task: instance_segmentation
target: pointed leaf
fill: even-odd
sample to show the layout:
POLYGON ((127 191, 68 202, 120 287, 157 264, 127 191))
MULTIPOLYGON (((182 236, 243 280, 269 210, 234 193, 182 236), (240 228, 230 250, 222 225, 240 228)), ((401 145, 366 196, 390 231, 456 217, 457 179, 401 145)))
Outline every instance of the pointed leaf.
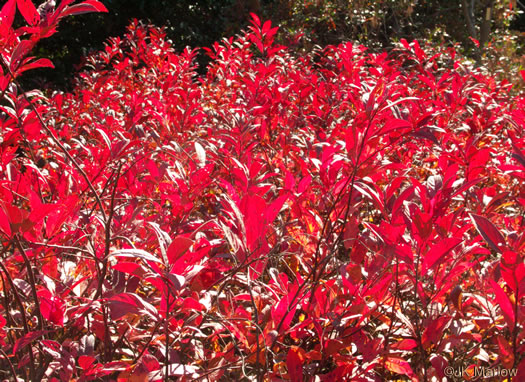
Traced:
POLYGON ((162 261, 150 253, 140 249, 121 249, 113 252, 108 256, 134 258, 139 258, 145 261, 150 261, 155 263, 162 264, 162 261))
POLYGON ((276 327, 280 324, 281 330, 285 331, 288 329, 293 318, 294 317, 297 306, 295 303, 293 307, 290 307, 289 298, 288 294, 284 296, 272 310, 272 319, 276 327))
POLYGON ((40 22, 40 16, 36 8, 31 0, 17 0, 17 5, 20 12, 26 21, 29 25, 34 26, 40 22))
POLYGON ((60 17, 65 17, 71 15, 78 15, 87 13, 98 12, 108 12, 107 8, 103 4, 98 1, 94 0, 87 0, 82 3, 66 7, 64 11, 60 13, 60 17))
POLYGON ((119 261, 118 263, 112 266, 112 268, 121 272, 133 275, 142 278, 147 272, 142 265, 138 263, 132 262, 119 261))
POLYGON ((258 27, 260 27, 261 23, 261 22, 258 16, 254 13, 250 13, 250 15, 252 18, 252 24, 258 27))
POLYGON ((515 321, 515 317, 513 307, 508 296, 503 290, 499 284, 494 281, 495 280, 490 279, 489 282, 495 295, 496 302, 497 302, 501 309, 504 317, 507 323, 510 330, 513 330, 515 321))
POLYGON ((193 240, 183 236, 177 236, 172 242, 168 248, 167 253, 168 261, 170 265, 173 265, 177 259, 187 252, 193 243, 193 240))
POLYGON ((11 56, 11 60, 9 64, 10 68, 13 72, 16 72, 21 61, 29 52, 34 46, 35 42, 31 40, 22 40, 17 46, 13 52, 11 56))
POLYGON ((431 248, 426 254, 424 258, 422 267, 424 272, 433 267, 438 261, 443 260, 446 255, 462 242, 462 239, 456 238, 447 238, 440 241, 431 248))
POLYGON ((157 309, 139 296, 133 293, 122 293, 109 298, 107 301, 110 308, 110 315, 112 320, 118 320, 130 313, 139 315, 144 314, 148 315, 151 319, 156 319, 158 315, 157 309))
POLYGON ((292 346, 289 351, 287 355, 286 362, 289 376, 291 382, 303 382, 303 364, 299 353, 299 349, 295 346, 292 346))
POLYGON ((85 355, 81 355, 78 359, 78 363, 81 368, 85 371, 89 369, 93 365, 96 360, 96 358, 92 356, 85 355))
POLYGON ((408 362, 398 358, 389 357, 385 362, 385 367, 390 371, 393 373, 407 376, 412 377, 414 376, 414 373, 409 363, 408 362))
POLYGON ((152 222, 148 222, 148 223, 154 230, 158 240, 161 253, 164 262, 167 262, 167 248, 171 245, 172 241, 168 233, 161 229, 160 225, 158 223, 152 222))
POLYGON ((41 331, 36 331, 30 332, 25 335, 17 340, 13 348, 12 354, 15 355, 17 351, 23 349, 23 348, 31 343, 38 338, 49 332, 48 330, 39 330, 41 331))
POLYGON ((16 11, 16 0, 8 0, 4 5, 0 13, 0 31, 2 31, 2 34, 7 33, 3 30, 7 31, 11 27, 14 20, 15 15, 16 11))
POLYGON ((0 206, 0 229, 3 233, 9 237, 10 237, 12 232, 11 231, 10 223, 7 215, 1 205, 0 206))
POLYGON ((486 218, 482 216, 471 213, 470 217, 475 227, 480 234, 490 247, 495 251, 501 253, 505 246, 505 239, 496 227, 486 218))
POLYGON ((65 308, 62 299, 54 295, 47 289, 43 289, 38 292, 38 296, 40 301, 40 309, 43 317, 54 324, 60 326, 64 326, 64 320, 65 308))

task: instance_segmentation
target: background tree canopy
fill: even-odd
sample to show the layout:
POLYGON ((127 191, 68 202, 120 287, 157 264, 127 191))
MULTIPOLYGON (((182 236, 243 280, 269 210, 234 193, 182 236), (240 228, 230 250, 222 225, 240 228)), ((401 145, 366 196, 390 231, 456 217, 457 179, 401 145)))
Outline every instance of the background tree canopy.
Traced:
MULTIPOLYGON (((524 3, 520 0, 482 0, 468 1, 446 0, 357 0, 353 1, 341 0, 180 0, 176 1, 162 0, 151 1, 141 0, 103 0, 110 14, 90 14, 65 20, 60 26, 61 31, 52 38, 42 42, 35 53, 52 59, 57 69, 42 69, 25 79, 31 86, 67 86, 72 74, 85 55, 92 51, 100 49, 107 38, 122 35, 131 19, 137 18, 165 28, 175 47, 180 51, 185 47, 208 46, 222 38, 234 35, 247 25, 250 11, 281 26, 279 37, 281 41, 298 49, 310 49, 315 45, 336 44, 343 41, 353 40, 372 48, 388 49, 397 39, 422 39, 436 43, 452 44, 459 41, 464 48, 464 53, 480 60, 482 53, 468 37, 481 41, 481 46, 490 41, 491 55, 497 55, 495 62, 502 63, 498 57, 503 56, 518 68, 523 65, 523 50, 525 30, 524 3)), ((198 60, 203 71, 208 60, 202 52, 198 60)))

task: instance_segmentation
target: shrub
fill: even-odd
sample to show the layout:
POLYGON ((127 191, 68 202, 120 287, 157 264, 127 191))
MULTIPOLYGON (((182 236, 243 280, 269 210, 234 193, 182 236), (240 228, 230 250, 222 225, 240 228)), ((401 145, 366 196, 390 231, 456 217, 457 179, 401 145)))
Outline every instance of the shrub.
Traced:
MULTIPOLYGON (((45 98, 37 92, 24 92, 4 69, 2 86, 0 236, 2 240, 0 330, 2 377, 57 380, 292 380, 423 380, 442 379, 450 369, 479 372, 476 367, 511 369, 517 380, 524 377, 524 257, 525 97, 510 95, 510 87, 458 60, 451 49, 431 54, 416 41, 403 41, 391 55, 370 53, 362 46, 345 43, 296 57, 274 41, 277 29, 253 16, 251 27, 237 38, 224 39, 206 50, 212 61, 205 76, 195 73, 195 49, 176 54, 160 29, 134 22, 124 37, 111 39, 103 51, 89 57, 73 91, 45 98)), ((3 41, 3 57, 12 56, 24 43, 3 41)))

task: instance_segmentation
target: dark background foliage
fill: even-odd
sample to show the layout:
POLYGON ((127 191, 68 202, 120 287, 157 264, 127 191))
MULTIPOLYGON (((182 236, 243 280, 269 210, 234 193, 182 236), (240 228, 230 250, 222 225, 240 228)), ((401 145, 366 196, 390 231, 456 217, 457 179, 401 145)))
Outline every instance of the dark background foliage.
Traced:
MULTIPOLYGON (((372 48, 388 49, 399 38, 414 39, 424 39, 439 43, 451 44, 459 41, 465 48, 465 53, 474 56, 478 53, 470 40, 466 20, 459 0, 358 0, 350 2, 346 0, 186 0, 158 0, 154 1, 138 0, 103 0, 109 10, 109 14, 89 14, 64 20, 60 26, 60 33, 40 43, 35 52, 40 56, 51 58, 57 69, 40 69, 25 78, 27 86, 52 87, 68 87, 72 75, 86 54, 101 49, 107 38, 122 35, 130 20, 135 18, 148 21, 158 26, 164 26, 175 48, 180 51, 185 47, 208 46, 222 38, 234 35, 247 25, 251 11, 281 27, 279 38, 284 43, 306 51, 316 45, 336 44, 343 41, 353 40, 372 48), (301 32, 302 36, 300 40, 295 39, 301 32)), ((507 45, 503 54, 521 56, 525 29, 525 18, 523 13, 507 19, 503 13, 509 8, 509 1, 518 9, 524 6, 517 0, 478 0, 472 12, 474 25, 479 31, 487 7, 492 6, 492 32, 514 36, 511 48, 507 45)), ((202 51, 198 57, 200 71, 204 71, 208 59, 202 51)))

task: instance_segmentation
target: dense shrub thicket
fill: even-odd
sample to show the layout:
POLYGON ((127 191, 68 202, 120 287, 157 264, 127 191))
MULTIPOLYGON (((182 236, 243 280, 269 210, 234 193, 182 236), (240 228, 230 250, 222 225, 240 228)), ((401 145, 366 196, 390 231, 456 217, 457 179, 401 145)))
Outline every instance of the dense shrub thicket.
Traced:
MULTIPOLYGON (((225 39, 206 50, 212 60, 205 75, 197 75, 194 49, 176 54, 162 30, 134 22, 124 37, 111 39, 102 51, 89 57, 73 91, 46 98, 38 91, 24 93, 16 79, 23 70, 50 63, 25 59, 34 40, 46 36, 43 18, 33 22, 34 13, 25 1, 17 2, 33 29, 2 31, 2 53, 0 134, 0 371, 2 378, 57 381, 70 380, 188 380, 327 381, 442 380, 450 370, 462 371, 465 378, 483 371, 512 373, 516 381, 524 378, 525 213, 525 97, 511 95, 509 86, 457 59, 453 49, 438 51, 404 40, 392 54, 368 53, 365 47, 346 43, 297 56, 274 42, 277 29, 253 16, 251 27, 236 38, 225 39)), ((96 1, 86 0, 83 10, 104 10, 96 1)), ((74 7, 70 3, 58 13, 64 16, 74 7)), ((0 17, 12 14, 6 5, 0 17)))

